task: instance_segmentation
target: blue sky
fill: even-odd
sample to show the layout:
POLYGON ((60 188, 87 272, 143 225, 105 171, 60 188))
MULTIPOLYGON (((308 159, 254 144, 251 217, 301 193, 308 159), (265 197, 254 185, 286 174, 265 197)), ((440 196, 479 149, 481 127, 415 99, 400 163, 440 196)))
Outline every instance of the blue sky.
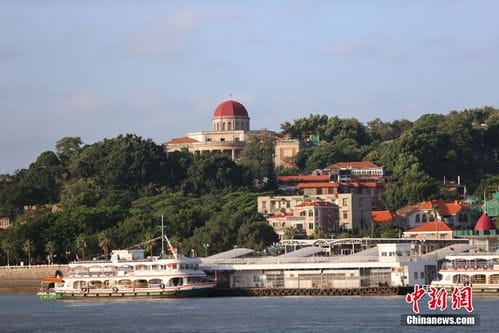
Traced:
POLYGON ((499 76, 499 1, 422 0, 366 1, 303 0, 273 1, 59 0, 1 0, 0 8, 0 174, 28 167, 43 151, 55 149, 55 142, 64 136, 80 136, 86 145, 121 134, 132 133, 161 143, 194 131, 209 130, 214 110, 218 104, 232 97, 245 105, 250 115, 252 129, 264 128, 279 131, 281 123, 314 114, 356 118, 365 123, 376 118, 386 121, 401 119, 415 120, 425 113, 441 113, 488 105, 499 107, 497 84, 499 76))

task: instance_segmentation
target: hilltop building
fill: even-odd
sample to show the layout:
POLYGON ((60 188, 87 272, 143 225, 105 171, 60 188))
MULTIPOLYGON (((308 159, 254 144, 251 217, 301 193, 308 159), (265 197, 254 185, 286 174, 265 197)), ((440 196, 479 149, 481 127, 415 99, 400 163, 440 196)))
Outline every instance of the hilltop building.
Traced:
MULTIPOLYGON (((221 152, 232 159, 237 160, 245 147, 250 137, 261 131, 255 131, 250 129, 250 118, 247 110, 244 105, 239 102, 232 100, 228 100, 218 105, 213 114, 212 119, 211 130, 205 131, 187 133, 185 137, 174 138, 163 144, 167 153, 186 149, 190 152, 196 154, 200 154, 204 152, 221 152)), ((294 166, 293 159, 298 152, 301 146, 299 141, 286 138, 281 138, 276 135, 275 158, 275 167, 289 167, 294 166)))
POLYGON ((236 101, 230 100, 219 104, 213 113, 211 131, 205 131, 188 133, 185 137, 175 138, 165 143, 164 146, 167 153, 186 149, 190 152, 197 154, 204 152, 209 152, 218 151, 223 153, 234 160, 238 158, 241 152, 244 148, 251 132, 250 127, 250 119, 246 108, 240 103, 236 101))

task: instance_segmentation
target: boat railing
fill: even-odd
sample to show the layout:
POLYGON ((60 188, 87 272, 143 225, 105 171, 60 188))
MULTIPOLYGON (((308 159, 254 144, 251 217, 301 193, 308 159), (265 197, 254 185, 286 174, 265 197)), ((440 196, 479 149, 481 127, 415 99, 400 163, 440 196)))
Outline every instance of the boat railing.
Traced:
POLYGON ((354 257, 336 256, 330 257, 317 256, 313 257, 296 258, 272 257, 264 257, 244 258, 222 259, 211 259, 207 258, 203 259, 203 264, 239 264, 243 265, 258 264, 272 264, 295 263, 334 263, 357 262, 377 262, 380 258, 377 256, 358 256, 354 257))

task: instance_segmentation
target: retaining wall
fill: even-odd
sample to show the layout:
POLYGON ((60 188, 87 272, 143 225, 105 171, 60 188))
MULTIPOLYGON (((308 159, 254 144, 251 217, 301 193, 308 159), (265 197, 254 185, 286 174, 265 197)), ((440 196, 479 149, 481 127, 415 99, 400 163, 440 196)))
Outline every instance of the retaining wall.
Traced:
POLYGON ((68 265, 41 265, 43 266, 19 267, 21 266, 0 267, 0 293, 33 293, 39 290, 40 286, 40 282, 43 277, 50 276, 54 276, 57 270, 61 271, 64 277, 69 271, 68 265))

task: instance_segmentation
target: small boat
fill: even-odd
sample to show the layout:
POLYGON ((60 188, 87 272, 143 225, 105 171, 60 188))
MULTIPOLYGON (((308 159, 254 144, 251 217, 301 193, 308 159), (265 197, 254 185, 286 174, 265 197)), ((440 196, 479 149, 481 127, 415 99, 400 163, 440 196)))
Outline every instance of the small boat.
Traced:
POLYGON ((474 253, 464 253, 457 255, 446 256, 445 261, 439 271, 440 279, 432 281, 430 287, 441 288, 446 288, 448 291, 465 286, 471 286, 473 293, 488 293, 499 294, 499 253, 484 253, 476 252, 474 253))
POLYGON ((43 299, 60 299, 61 295, 55 291, 55 285, 63 283, 62 277, 58 276, 54 276, 56 277, 46 277, 42 279, 40 289, 38 293, 37 294, 38 298, 43 299))
POLYGON ((41 299, 69 299, 137 297, 177 297, 208 296, 216 283, 208 278, 205 272, 199 268, 200 259, 192 257, 178 257, 176 251, 172 249, 173 257, 165 258, 163 250, 161 256, 144 258, 144 250, 140 249, 112 251, 110 260, 75 261, 69 264, 69 275, 44 278, 40 292, 36 295, 41 299))

